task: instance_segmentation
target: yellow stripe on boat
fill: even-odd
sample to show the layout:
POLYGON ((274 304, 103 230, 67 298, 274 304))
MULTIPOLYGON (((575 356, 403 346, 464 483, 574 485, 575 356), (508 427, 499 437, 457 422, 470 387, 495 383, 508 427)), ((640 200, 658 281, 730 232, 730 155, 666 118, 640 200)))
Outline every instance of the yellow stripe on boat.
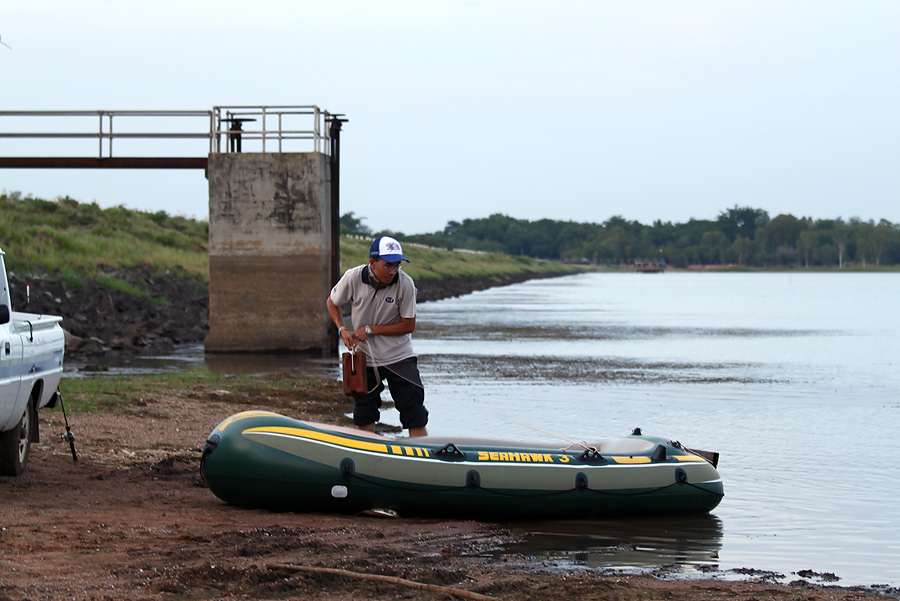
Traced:
POLYGON ((621 456, 611 456, 610 459, 615 462, 621 464, 642 464, 651 462, 651 458, 643 456, 627 456, 629 457, 621 456))
POLYGON ((707 461, 704 458, 696 455, 673 455, 672 457, 678 461, 689 462, 698 462, 707 461))
POLYGON ((359 440, 311 430, 296 428, 271 426, 269 427, 261 427, 248 429, 243 431, 244 434, 252 433, 267 434, 276 434, 292 436, 324 442, 348 448, 385 453, 389 452, 387 444, 359 440))
POLYGON ((280 415, 269 411, 253 410, 255 411, 249 411, 243 412, 233 415, 222 422, 217 429, 221 432, 225 430, 227 426, 241 420, 254 417, 269 416, 273 416, 280 417, 280 415))

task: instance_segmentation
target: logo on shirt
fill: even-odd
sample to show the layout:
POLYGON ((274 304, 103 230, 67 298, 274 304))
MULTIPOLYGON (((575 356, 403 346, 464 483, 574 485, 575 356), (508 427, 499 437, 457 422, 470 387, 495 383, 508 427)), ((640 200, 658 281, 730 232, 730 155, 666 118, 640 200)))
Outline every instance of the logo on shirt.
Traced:
POLYGON ((392 297, 386 297, 385 300, 385 302, 389 303, 393 303, 394 302, 394 298, 392 297))

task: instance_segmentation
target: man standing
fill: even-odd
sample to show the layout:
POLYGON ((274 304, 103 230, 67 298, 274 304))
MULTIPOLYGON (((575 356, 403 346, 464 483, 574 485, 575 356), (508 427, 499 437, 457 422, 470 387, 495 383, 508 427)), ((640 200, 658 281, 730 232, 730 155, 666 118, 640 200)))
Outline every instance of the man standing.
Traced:
POLYGON ((326 302, 328 311, 345 345, 351 350, 361 349, 369 357, 367 371, 368 392, 355 395, 354 424, 361 429, 373 432, 380 415, 381 396, 386 378, 392 398, 399 412, 402 427, 409 430, 409 436, 425 436, 428 412, 424 405, 424 392, 417 365, 417 358, 412 347, 412 336, 416 323, 416 288, 413 279, 401 270, 401 261, 409 261, 403 256, 401 244, 392 237, 382 236, 373 241, 368 263, 348 270, 332 290, 326 302), (346 302, 351 304, 352 331, 344 326, 341 308, 346 302))

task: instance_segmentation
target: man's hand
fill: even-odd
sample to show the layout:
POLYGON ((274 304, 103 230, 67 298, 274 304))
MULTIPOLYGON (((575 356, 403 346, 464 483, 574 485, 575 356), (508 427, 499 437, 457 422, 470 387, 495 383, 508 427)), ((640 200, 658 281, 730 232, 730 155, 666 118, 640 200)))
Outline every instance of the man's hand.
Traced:
POLYGON ((352 340, 355 345, 363 341, 367 340, 369 335, 366 330, 365 325, 355 330, 352 334, 352 340))
POLYGON ((355 334, 350 331, 348 327, 340 330, 340 336, 346 347, 351 351, 355 351, 358 343, 355 334))

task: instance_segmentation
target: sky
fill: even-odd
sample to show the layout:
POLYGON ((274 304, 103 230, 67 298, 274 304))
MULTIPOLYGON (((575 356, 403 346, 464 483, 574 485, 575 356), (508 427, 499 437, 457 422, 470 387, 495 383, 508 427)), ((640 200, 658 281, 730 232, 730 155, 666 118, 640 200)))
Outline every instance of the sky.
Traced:
MULTIPOLYGON (((900 221, 900 1, 835 0, 541 0, 255 0, 4 0, 0 7, 0 110, 206 110, 225 105, 314 105, 347 118, 341 137, 341 213, 352 212, 373 230, 413 234, 440 231, 450 222, 500 213, 516 218, 602 223, 614 215, 644 223, 712 219, 735 205, 802 217, 900 221)), ((2 169, 0 188, 47 199, 66 195, 77 200, 205 219, 208 214, 207 182, 199 170, 48 170, 2 169)), ((27 141, 0 138, 0 155, 28 156, 27 141)))

